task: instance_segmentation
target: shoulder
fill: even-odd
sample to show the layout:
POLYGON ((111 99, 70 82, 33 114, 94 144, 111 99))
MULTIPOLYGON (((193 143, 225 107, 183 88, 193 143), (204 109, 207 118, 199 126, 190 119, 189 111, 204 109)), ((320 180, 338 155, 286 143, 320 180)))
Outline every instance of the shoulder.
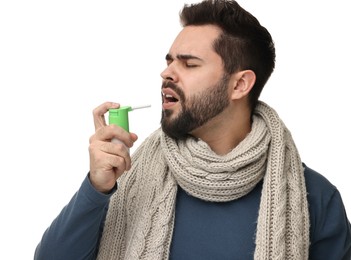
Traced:
POLYGON ((305 164, 303 164, 304 168, 304 172, 306 185, 306 187, 309 199, 314 198, 327 197, 332 196, 333 193, 336 192, 337 188, 324 176, 316 171, 310 168, 305 164))
POLYGON ((335 250, 340 247, 339 251, 344 250, 343 246, 350 247, 350 226, 341 196, 336 186, 335 186, 325 177, 321 174, 310 168, 304 164, 304 170, 308 202, 309 206, 311 239, 312 248, 315 248, 315 251, 322 252, 324 247, 334 248, 335 250))
MULTIPOLYGON (((322 217, 326 212, 324 211, 328 208, 332 200, 342 200, 336 187, 336 186, 331 183, 328 179, 318 172, 310 168, 305 164, 303 164, 307 194, 308 204, 309 204, 310 216, 312 224, 322 217)), ((337 204, 343 203, 341 201, 337 204)))

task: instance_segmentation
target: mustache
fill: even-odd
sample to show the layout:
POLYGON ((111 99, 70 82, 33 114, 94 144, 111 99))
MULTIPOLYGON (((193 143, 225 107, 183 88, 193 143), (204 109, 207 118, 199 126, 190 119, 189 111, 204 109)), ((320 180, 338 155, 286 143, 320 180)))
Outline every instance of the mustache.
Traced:
POLYGON ((177 95, 179 95, 180 98, 183 102, 185 99, 185 95, 182 89, 177 85, 171 81, 166 80, 168 81, 163 81, 162 86, 162 88, 160 89, 168 88, 172 89, 177 95))

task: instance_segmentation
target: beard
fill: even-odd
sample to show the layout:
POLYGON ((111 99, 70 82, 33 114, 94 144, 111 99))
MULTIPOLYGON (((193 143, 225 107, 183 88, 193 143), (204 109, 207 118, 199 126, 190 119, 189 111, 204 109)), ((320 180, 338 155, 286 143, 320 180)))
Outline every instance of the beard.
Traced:
POLYGON ((163 83, 162 88, 168 87, 174 90, 179 95, 180 99, 181 109, 178 115, 172 119, 171 117, 174 111, 170 110, 165 110, 162 112, 161 125, 163 131, 169 136, 174 139, 183 140, 189 137, 191 131, 203 125, 223 111, 229 104, 228 84, 229 80, 229 75, 225 73, 216 85, 208 87, 201 92, 188 98, 186 98, 183 91, 175 84, 169 81, 163 83))

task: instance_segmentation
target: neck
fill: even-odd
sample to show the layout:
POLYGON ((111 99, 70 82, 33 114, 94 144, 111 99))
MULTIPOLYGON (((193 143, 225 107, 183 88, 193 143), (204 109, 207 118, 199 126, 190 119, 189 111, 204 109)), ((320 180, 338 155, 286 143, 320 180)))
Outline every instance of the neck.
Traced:
POLYGON ((247 135, 251 130, 251 113, 249 109, 245 110, 240 109, 232 110, 234 109, 229 109, 224 111, 219 115, 212 119, 204 125, 199 128, 195 130, 191 133, 194 137, 199 138, 207 143, 214 152, 219 155, 224 155, 228 153, 236 147, 247 135))

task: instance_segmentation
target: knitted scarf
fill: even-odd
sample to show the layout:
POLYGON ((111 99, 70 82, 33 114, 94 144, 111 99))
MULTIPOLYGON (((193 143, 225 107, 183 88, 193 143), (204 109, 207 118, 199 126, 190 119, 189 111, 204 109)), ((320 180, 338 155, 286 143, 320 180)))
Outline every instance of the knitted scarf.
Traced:
POLYGON ((195 138, 179 141, 170 138, 159 129, 149 136, 132 155, 133 167, 118 180, 118 190, 111 198, 97 259, 102 260, 123 259, 127 260, 144 259, 156 260, 161 259, 168 259, 174 224, 177 184, 191 195, 206 201, 223 202, 238 199, 248 194, 263 177, 263 185, 257 224, 255 259, 307 260, 309 245, 309 219, 306 190, 302 163, 290 133, 275 111, 261 101, 254 112, 251 131, 244 140, 226 155, 220 156, 213 152, 205 142, 195 138))

